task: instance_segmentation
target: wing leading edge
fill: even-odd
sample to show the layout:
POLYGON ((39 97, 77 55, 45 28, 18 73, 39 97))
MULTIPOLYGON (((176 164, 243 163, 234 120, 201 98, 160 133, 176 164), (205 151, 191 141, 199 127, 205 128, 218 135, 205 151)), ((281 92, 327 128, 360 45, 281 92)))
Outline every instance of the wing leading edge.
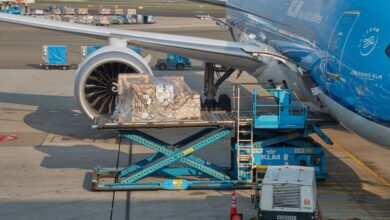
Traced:
POLYGON ((270 46, 251 43, 235 42, 177 35, 145 32, 118 29, 106 27, 99 27, 88 25, 57 21, 48 20, 44 19, 3 13, 0 13, 0 21, 45 29, 90 36, 97 38, 106 38, 104 39, 116 38, 126 40, 129 44, 162 52, 170 52, 200 60, 213 63, 230 66, 236 68, 248 71, 253 71, 260 67, 263 62, 246 53, 243 48, 250 47, 257 48, 258 51, 267 51, 270 46))

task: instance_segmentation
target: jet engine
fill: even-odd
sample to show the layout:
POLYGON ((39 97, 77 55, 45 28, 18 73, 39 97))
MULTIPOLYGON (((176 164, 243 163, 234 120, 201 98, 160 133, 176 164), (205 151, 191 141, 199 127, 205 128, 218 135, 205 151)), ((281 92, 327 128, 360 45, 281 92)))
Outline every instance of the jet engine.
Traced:
POLYGON ((118 77, 119 73, 137 74, 138 73, 147 73, 153 75, 152 71, 144 58, 132 50, 125 47, 106 46, 96 51, 85 59, 80 65, 76 73, 74 92, 77 102, 81 110, 88 118, 92 119, 97 116, 102 115, 110 115, 114 112, 117 95, 118 77))

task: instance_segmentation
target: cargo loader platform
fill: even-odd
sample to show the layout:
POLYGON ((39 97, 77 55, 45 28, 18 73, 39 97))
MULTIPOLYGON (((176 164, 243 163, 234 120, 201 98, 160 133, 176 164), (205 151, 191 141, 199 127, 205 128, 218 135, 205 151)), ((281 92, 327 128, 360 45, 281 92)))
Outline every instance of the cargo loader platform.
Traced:
POLYGON ((233 115, 225 111, 215 111, 211 112, 205 111, 201 111, 201 119, 194 119, 180 120, 152 121, 120 122, 114 121, 110 118, 102 116, 97 118, 94 118, 92 127, 95 129, 114 130, 138 129, 147 128, 169 128, 192 127, 233 127, 235 122, 233 115))
POLYGON ((109 117, 102 116, 93 120, 92 128, 102 130, 114 130, 119 132, 120 137, 141 145, 156 152, 135 163, 124 168, 104 168, 96 167, 93 172, 92 183, 92 188, 97 191, 112 190, 174 190, 197 189, 234 189, 253 188, 259 186, 264 171, 268 166, 285 165, 297 165, 314 167, 317 179, 326 179, 326 158, 321 146, 309 136, 315 134, 328 144, 333 143, 317 126, 322 119, 308 117, 315 114, 308 114, 307 107, 296 99, 292 91, 285 89, 254 89, 252 97, 252 109, 248 111, 240 107, 240 89, 236 87, 236 91, 233 95, 234 108, 231 113, 223 111, 203 111, 199 119, 177 120, 158 120, 121 122, 115 121, 109 117), (231 162, 229 167, 220 167, 193 154, 227 137, 231 138, 231 162), (180 128, 192 128, 200 128, 186 138, 173 144, 168 143, 149 134, 149 129, 180 128))

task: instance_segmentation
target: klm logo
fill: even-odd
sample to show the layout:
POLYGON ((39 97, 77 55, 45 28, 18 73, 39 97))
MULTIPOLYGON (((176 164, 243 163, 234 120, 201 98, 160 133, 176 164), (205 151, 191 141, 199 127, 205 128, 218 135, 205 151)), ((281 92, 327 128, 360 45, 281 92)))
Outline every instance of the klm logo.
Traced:
POLYGON ((281 158, 281 156, 279 155, 261 155, 261 160, 280 160, 281 158))

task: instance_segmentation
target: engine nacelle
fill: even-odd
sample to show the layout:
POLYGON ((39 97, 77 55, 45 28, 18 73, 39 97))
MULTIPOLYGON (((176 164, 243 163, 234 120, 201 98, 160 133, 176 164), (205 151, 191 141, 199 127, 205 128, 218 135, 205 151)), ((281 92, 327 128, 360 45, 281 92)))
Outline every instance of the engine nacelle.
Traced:
POLYGON ((81 110, 88 118, 92 119, 100 115, 109 115, 113 113, 115 109, 115 105, 117 94, 118 73, 126 73, 130 74, 137 73, 147 73, 153 75, 152 71, 149 66, 141 56, 132 50, 125 47, 120 47, 106 46, 96 51, 84 60, 80 65, 76 73, 74 92, 77 102, 81 110))

